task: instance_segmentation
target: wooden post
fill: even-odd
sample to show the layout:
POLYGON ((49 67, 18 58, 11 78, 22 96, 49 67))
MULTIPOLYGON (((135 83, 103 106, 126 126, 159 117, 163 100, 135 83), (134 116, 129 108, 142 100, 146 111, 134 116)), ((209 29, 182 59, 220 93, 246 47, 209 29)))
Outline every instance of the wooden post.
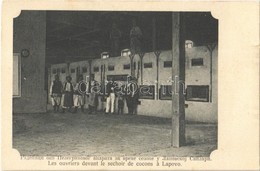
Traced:
POLYGON ((90 84, 91 85, 92 69, 92 60, 88 60, 89 68, 89 76, 88 85, 89 83, 88 89, 89 94, 91 89, 91 88, 90 84))
POLYGON ((210 92, 209 98, 209 102, 212 102, 212 64, 213 50, 215 49, 216 45, 215 43, 212 44, 207 46, 207 47, 210 52, 210 88, 209 92, 210 92))
POLYGON ((102 91, 104 94, 105 96, 106 90, 106 83, 107 79, 106 74, 106 66, 104 63, 103 68, 103 80, 101 81, 102 87, 102 91))
MULTIPOLYGON (((100 68, 100 82, 102 85, 103 88, 103 76, 104 78, 103 69, 103 65, 101 65, 100 68)), ((103 90, 103 89, 102 88, 102 90, 103 90)))
POLYGON ((140 70, 140 61, 138 61, 137 64, 137 74, 136 79, 137 77, 137 84, 139 82, 140 70))
POLYGON ((134 66, 133 61, 135 54, 131 54, 129 55, 130 61, 130 72, 132 77, 136 76, 135 75, 134 66))
POLYGON ((173 12, 172 15, 172 64, 173 62, 172 71, 172 86, 173 90, 172 95, 172 124, 171 141, 171 145, 174 147, 179 147, 185 145, 185 100, 183 91, 185 88, 181 82, 185 83, 185 41, 183 36, 184 26, 183 16, 184 14, 180 12, 173 12))
POLYGON ((156 65, 157 69, 156 82, 156 98, 158 101, 159 97, 159 59, 161 52, 162 51, 155 51, 154 53, 156 57, 156 65))
POLYGON ((140 59, 140 63, 141 75, 141 85, 143 85, 143 58, 145 54, 146 53, 140 52, 139 55, 140 59))

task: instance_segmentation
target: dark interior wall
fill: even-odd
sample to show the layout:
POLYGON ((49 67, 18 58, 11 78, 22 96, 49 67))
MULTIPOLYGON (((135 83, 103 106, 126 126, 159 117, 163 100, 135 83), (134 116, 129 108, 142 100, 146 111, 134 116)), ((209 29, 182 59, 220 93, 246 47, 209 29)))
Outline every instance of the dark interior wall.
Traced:
POLYGON ((13 29, 14 27, 13 50, 14 53, 20 53, 22 49, 29 49, 30 53, 29 57, 21 57, 21 97, 13 98, 13 113, 27 113, 46 112, 47 94, 46 90, 44 89, 45 81, 44 82, 45 74, 45 68, 46 34, 46 12, 42 11, 22 11, 18 17, 14 19, 14 22, 13 29))

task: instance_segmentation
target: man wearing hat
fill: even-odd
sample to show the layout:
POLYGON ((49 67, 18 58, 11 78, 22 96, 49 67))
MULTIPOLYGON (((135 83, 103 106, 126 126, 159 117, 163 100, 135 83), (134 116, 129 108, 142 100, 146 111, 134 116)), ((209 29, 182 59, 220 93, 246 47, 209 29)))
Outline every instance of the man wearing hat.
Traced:
POLYGON ((76 113, 78 108, 80 107, 82 112, 84 112, 84 108, 85 98, 84 94, 86 93, 86 84, 83 80, 83 75, 81 75, 83 74, 79 75, 78 80, 74 88, 74 93, 73 98, 75 111, 74 109, 75 114, 76 113))
POLYGON ((134 77, 128 77, 130 78, 130 82, 129 80, 126 86, 126 101, 128 109, 128 114, 132 115, 133 114, 137 114, 137 108, 139 96, 139 91, 137 81, 138 80, 134 77))
POLYGON ((66 78, 66 82, 64 83, 63 90, 63 111, 64 113, 66 108, 67 109, 71 112, 71 109, 73 105, 73 86, 71 82, 72 79, 71 76, 67 76, 66 78))
POLYGON ((50 94, 51 100, 53 106, 54 112, 58 112, 59 111, 59 107, 61 103, 62 89, 62 84, 60 80, 59 79, 59 75, 55 75, 55 80, 51 82, 50 90, 50 94))

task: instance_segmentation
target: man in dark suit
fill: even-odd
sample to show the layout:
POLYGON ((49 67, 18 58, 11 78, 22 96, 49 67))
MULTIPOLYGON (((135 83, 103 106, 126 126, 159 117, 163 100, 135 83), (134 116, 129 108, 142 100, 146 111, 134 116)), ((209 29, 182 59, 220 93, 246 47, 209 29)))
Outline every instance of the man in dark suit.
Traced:
POLYGON ((61 103, 61 99, 63 88, 62 83, 59 79, 59 75, 55 75, 55 80, 51 83, 50 90, 50 96, 52 101, 53 109, 54 107, 54 112, 58 112, 59 111, 59 107, 61 103))
POLYGON ((137 114, 137 108, 139 97, 139 91, 137 81, 138 80, 134 77, 130 77, 130 81, 128 83, 126 87, 127 91, 126 89, 126 99, 128 110, 128 114, 137 114))

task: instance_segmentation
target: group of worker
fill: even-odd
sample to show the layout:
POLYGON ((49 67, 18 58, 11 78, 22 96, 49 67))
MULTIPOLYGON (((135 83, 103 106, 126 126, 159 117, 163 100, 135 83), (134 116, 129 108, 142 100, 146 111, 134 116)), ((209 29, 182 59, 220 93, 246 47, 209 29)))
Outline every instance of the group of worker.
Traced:
POLYGON ((58 112, 60 111, 64 113, 65 111, 76 113, 80 107, 82 113, 84 110, 86 96, 88 99, 88 114, 96 113, 99 100, 98 99, 99 95, 106 101, 105 114, 109 114, 110 113, 115 114, 115 102, 117 99, 117 110, 118 108, 117 114, 123 114, 125 101, 127 105, 128 109, 128 114, 137 114, 137 109, 139 94, 136 78, 130 77, 126 84, 120 86, 119 88, 117 83, 110 78, 106 81, 105 88, 105 92, 101 93, 101 88, 100 84, 91 77, 87 82, 83 80, 83 75, 79 75, 77 82, 74 86, 71 81, 72 80, 71 76, 67 76, 65 83, 61 82, 58 75, 55 75, 55 80, 51 82, 50 91, 50 95, 53 108, 54 112, 58 112))

